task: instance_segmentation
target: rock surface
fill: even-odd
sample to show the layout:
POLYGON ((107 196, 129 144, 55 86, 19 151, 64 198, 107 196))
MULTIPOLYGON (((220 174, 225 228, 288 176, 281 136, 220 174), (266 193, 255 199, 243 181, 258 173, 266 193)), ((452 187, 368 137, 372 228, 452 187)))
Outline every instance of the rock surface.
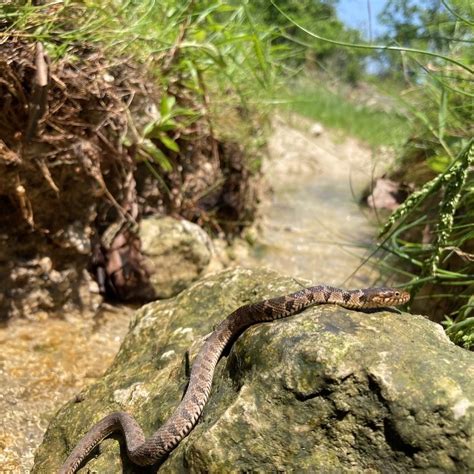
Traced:
MULTIPOLYGON (((432 472, 472 472, 474 465, 472 439, 474 384, 474 355, 451 344, 439 326, 420 316, 385 311, 366 313, 325 305, 311 308, 296 316, 251 327, 241 335, 218 366, 210 399, 198 425, 161 466, 160 472, 290 471, 309 472, 406 472, 416 469, 432 472)), ((192 360, 207 334, 228 314, 240 305, 296 290, 300 287, 292 280, 270 272, 233 269, 203 279, 173 299, 147 304, 136 313, 129 332, 113 364, 100 382, 92 386, 62 408, 52 422, 37 453, 33 473, 54 473, 77 441, 94 423, 111 411, 123 409, 135 415, 147 434, 152 433, 171 415, 186 386, 186 350, 192 360)), ((124 453, 120 457, 119 444, 113 439, 101 443, 100 456, 91 459, 81 472, 119 473, 142 472, 128 462, 124 453)))
POLYGON ((313 124, 309 130, 309 132, 312 136, 317 137, 318 137, 324 133, 324 127, 319 123, 317 122, 313 124))
POLYGON ((144 219, 140 224, 140 235, 143 252, 146 258, 146 264, 152 272, 151 281, 157 298, 167 298, 174 296, 187 287, 201 275, 208 265, 211 259, 211 242, 206 233, 197 225, 185 220, 179 220, 169 217, 153 218, 144 219))
POLYGON ((373 209, 386 209, 393 211, 398 208, 400 204, 404 201, 413 190, 407 185, 385 178, 377 178, 371 194, 367 198, 367 205, 373 209))

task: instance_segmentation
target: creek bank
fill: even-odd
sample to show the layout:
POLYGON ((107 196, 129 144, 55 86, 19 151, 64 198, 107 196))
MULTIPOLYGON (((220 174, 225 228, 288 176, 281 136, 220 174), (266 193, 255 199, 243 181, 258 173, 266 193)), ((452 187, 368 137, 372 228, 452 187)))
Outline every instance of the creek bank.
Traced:
MULTIPOLYGON (((214 134, 209 118, 203 111, 202 96, 186 88, 180 80, 169 78, 169 85, 164 90, 144 67, 128 59, 112 57, 95 44, 79 44, 68 49, 68 54, 50 61, 41 44, 19 39, 12 24, 0 46, 0 170, 0 320, 49 315, 60 315, 65 311, 96 311, 104 293, 121 301, 153 300, 134 225, 144 217, 152 215, 172 215, 181 217, 227 235, 238 233, 246 223, 252 221, 256 208, 259 170, 251 164, 258 152, 228 136, 222 139, 214 134), (161 133, 161 140, 149 130, 159 121, 165 102, 188 112, 174 113, 173 127, 161 133), (41 114, 36 116, 35 94, 31 91, 40 70, 38 63, 44 64, 48 78, 41 101, 41 114), (191 113, 196 115, 195 120, 188 120, 191 113)), ((234 129, 244 122, 235 112, 234 129)), ((246 138, 251 141, 252 131, 246 138)))
MULTIPOLYGON (((472 442, 472 422, 474 394, 474 356, 453 345, 444 334, 440 326, 420 316, 383 311, 368 314, 328 305, 312 307, 297 316, 250 328, 241 335, 218 366, 210 399, 198 425, 161 466, 160 472, 221 472, 232 468, 241 471, 266 470, 291 470, 401 472, 420 469, 436 472, 467 472, 474 469, 472 442)), ((150 303, 136 312, 128 333, 114 362, 102 379, 64 406, 52 421, 36 456, 33 473, 55 472, 77 441, 94 423, 111 411, 125 410, 133 414, 149 435, 167 419, 180 400, 187 383, 185 354, 188 349, 192 361, 205 337, 225 316, 242 304, 294 291, 300 288, 293 280, 265 270, 252 271, 237 268, 206 277, 172 299, 150 303)), ((116 441, 109 440, 101 444, 100 455, 89 462, 82 472, 134 472, 133 466, 123 457, 116 441)))

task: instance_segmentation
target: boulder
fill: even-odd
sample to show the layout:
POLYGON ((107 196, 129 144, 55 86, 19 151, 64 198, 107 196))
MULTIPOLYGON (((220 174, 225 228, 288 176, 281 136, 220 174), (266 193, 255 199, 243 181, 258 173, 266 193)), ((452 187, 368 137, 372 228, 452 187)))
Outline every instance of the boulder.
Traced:
POLYGON ((157 298, 168 298, 174 296, 187 287, 200 276, 207 267, 211 259, 211 241, 205 232, 197 225, 185 220, 179 220, 169 217, 153 217, 141 220, 139 232, 142 244, 142 250, 145 257, 145 264, 152 274, 151 281, 157 298))
MULTIPOLYGON (((330 305, 311 307, 298 315, 249 328, 239 337, 218 365, 209 401, 197 426, 160 466, 160 472, 293 472, 407 472, 413 470, 432 472, 470 472, 474 471, 472 422, 474 391, 474 355, 452 344, 439 326, 420 316, 394 311, 359 312, 330 305)), ((301 287, 293 280, 268 271, 252 271, 239 268, 224 271, 201 280, 175 298, 151 303, 138 310, 116 359, 101 381, 87 389, 63 407, 52 421, 36 456, 33 473, 54 473, 82 435, 96 422, 111 411, 124 410, 133 414, 149 436, 169 417, 180 400, 187 383, 187 353, 192 361, 205 338, 226 315, 241 305, 297 290, 301 287)), ((115 439, 103 441, 82 472, 119 473, 143 472, 131 464, 115 439)))

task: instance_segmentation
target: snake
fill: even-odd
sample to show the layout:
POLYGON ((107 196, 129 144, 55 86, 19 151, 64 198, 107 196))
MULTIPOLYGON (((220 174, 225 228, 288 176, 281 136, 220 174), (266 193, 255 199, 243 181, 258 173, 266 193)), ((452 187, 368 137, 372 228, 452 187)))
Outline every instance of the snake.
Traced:
POLYGON ((315 304, 335 304, 351 309, 361 310, 397 306, 408 302, 410 295, 405 291, 395 288, 371 288, 352 290, 345 290, 325 285, 319 285, 300 290, 284 296, 280 296, 241 306, 225 318, 208 337, 196 356, 191 369, 188 386, 183 398, 169 419, 147 439, 137 421, 128 413, 120 411, 107 415, 90 429, 74 448, 60 469, 59 474, 73 474, 101 441, 116 431, 121 431, 125 439, 127 456, 135 464, 142 466, 153 465, 163 461, 192 430, 197 422, 209 397, 215 368, 225 348, 248 327, 258 323, 268 322, 294 315, 315 304))

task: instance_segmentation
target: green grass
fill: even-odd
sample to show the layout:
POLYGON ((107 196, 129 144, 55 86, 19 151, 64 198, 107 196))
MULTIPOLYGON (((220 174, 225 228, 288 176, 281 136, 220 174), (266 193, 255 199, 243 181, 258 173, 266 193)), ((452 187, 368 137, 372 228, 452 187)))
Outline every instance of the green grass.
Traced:
POLYGON ((417 311, 427 311, 438 319, 443 315, 447 333, 454 342, 468 349, 474 349, 474 257, 473 253, 474 219, 474 138, 458 139, 460 145, 465 144, 445 169, 409 196, 387 221, 381 233, 382 240, 381 247, 387 251, 388 261, 392 261, 391 270, 410 277, 404 285, 412 294, 412 307, 417 311))
POLYGON ((273 84, 277 79, 271 43, 273 33, 270 27, 254 22, 245 3, 237 2, 230 4, 224 0, 181 1, 177 0, 143 0, 139 2, 106 0, 100 1, 74 2, 70 0, 63 2, 48 2, 44 5, 32 6, 30 2, 0 5, 0 43, 16 37, 26 41, 42 41, 49 56, 53 61, 68 56, 74 58, 82 46, 96 44, 110 57, 120 60, 126 58, 146 65, 148 72, 153 73, 164 89, 178 80, 196 96, 204 96, 211 87, 222 89, 233 99, 237 96, 244 105, 251 99, 273 90, 273 84), (230 88, 237 93, 228 94, 230 88))
POLYGON ((336 94, 322 87, 311 89, 307 87, 295 90, 288 98, 287 108, 292 111, 319 122, 328 127, 338 129, 350 135, 358 138, 371 146, 376 147, 384 145, 389 146, 396 146, 402 144, 409 134, 409 125, 405 117, 393 113, 389 113, 377 110, 364 106, 359 106, 336 94))
POLYGON ((120 64, 124 60, 147 71, 146 82, 153 82, 160 94, 157 104, 161 110, 177 97, 177 103, 168 107, 159 119, 136 131, 134 139, 139 143, 141 157, 151 157, 161 171, 170 172, 170 160, 149 139, 159 140, 165 152, 179 152, 173 137, 195 132, 194 120, 200 117, 217 137, 238 141, 247 149, 249 157, 260 146, 261 130, 266 122, 275 88, 282 82, 278 59, 285 51, 276 52, 271 42, 276 33, 273 27, 255 21, 247 7, 247 2, 228 2, 224 0, 168 0, 116 1, 112 0, 77 2, 67 0, 63 2, 49 2, 36 6, 29 2, 0 4, 0 44, 14 40, 29 42, 41 41, 52 62, 64 60, 74 63, 80 58, 84 48, 95 47, 112 63, 120 64), (225 130, 220 126, 223 115, 236 117, 235 109, 252 119, 236 120, 225 130))

